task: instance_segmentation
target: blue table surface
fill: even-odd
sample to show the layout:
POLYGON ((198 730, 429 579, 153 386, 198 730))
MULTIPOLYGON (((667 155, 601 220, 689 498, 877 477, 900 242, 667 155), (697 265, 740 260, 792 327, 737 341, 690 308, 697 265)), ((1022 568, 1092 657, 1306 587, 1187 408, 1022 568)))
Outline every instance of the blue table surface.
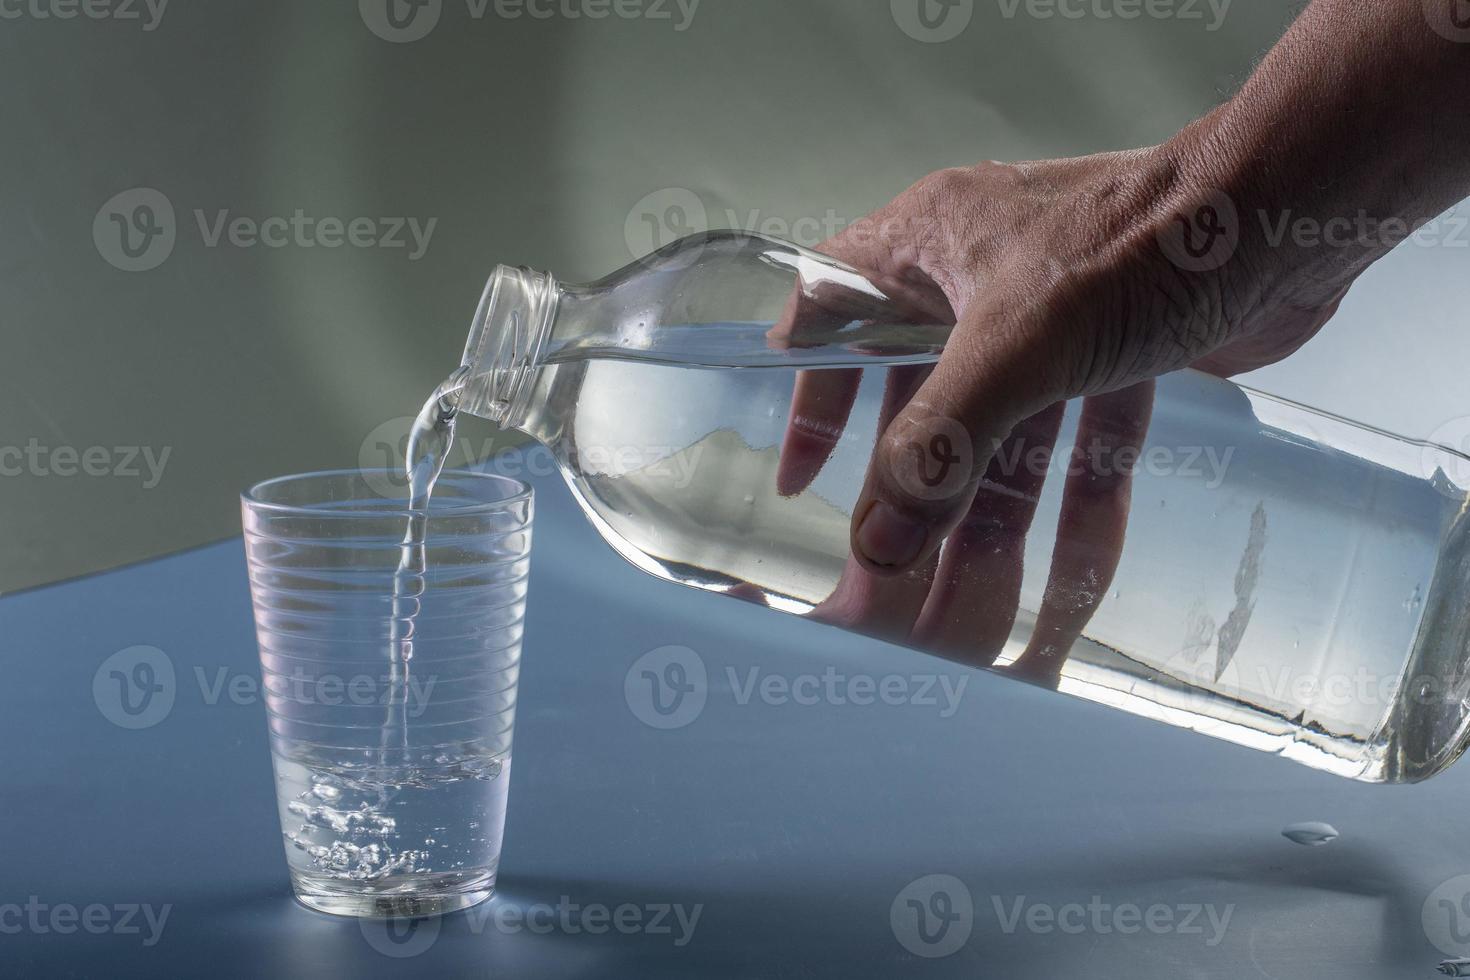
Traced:
POLYGON ((290 897, 274 798, 242 546, 238 539, 0 600, 7 678, 0 692, 6 763, 0 807, 0 976, 857 977, 1399 978, 1433 977, 1444 947, 1470 940, 1470 850, 1464 831, 1470 800, 1470 763, 1418 787, 1373 787, 755 607, 657 581, 628 566, 599 540, 559 481, 541 479, 505 850, 497 896, 479 909, 412 923, 358 922, 308 911, 290 897), (624 683, 638 658, 669 645, 688 648, 707 674, 703 708, 662 729, 624 683), (93 679, 108 656, 139 644, 163 650, 174 676, 154 675, 171 707, 144 729, 115 725, 119 705, 93 679), (1279 834, 1286 823, 1329 820, 1342 836, 1325 847, 1295 846, 1279 834), (888 701, 863 702, 864 679, 890 684, 888 701))

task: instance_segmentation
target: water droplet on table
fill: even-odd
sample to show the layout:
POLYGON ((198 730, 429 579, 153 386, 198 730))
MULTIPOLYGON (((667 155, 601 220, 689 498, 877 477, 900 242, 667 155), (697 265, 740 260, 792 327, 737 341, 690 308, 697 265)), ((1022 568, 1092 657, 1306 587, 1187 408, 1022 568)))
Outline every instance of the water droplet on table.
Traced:
POLYGON ((1339 837, 1339 833, 1332 825, 1321 822, 1302 822, 1290 824, 1281 831, 1282 835, 1293 842, 1305 846, 1319 846, 1327 844, 1339 837))

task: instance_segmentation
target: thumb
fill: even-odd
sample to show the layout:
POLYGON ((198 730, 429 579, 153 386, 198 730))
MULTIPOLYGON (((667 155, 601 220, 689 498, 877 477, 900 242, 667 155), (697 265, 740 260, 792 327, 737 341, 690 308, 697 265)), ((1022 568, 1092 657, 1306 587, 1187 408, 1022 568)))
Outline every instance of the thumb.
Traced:
POLYGON ((878 575, 900 575, 925 561, 964 518, 997 447, 1018 423, 1065 397, 1060 379, 1067 377, 1061 346, 1044 342, 1037 331, 1021 329, 994 308, 970 311, 961 319, 934 371, 879 438, 862 492, 852 514, 851 551, 863 568, 878 575))

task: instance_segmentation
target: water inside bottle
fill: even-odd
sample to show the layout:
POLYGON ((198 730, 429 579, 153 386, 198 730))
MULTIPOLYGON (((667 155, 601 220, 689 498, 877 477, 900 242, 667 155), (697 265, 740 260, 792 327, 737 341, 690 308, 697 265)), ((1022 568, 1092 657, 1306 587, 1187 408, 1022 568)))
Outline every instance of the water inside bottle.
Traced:
POLYGON ((949 327, 894 328, 858 322, 789 340, 772 337, 772 322, 661 325, 636 319, 550 343, 518 427, 554 450, 577 497, 610 543, 628 560, 653 575, 842 626, 980 667, 1002 669, 1075 695, 1368 781, 1416 779, 1446 764, 1468 714, 1461 666, 1431 658, 1455 655, 1458 644, 1420 631, 1435 609, 1435 632, 1452 636, 1466 619, 1448 600, 1468 550, 1463 491, 1440 474, 1421 473, 1417 448, 1408 459, 1378 453, 1393 441, 1344 446, 1364 431, 1190 371, 1161 377, 1131 480, 1089 486, 1070 477, 1068 461, 1085 457, 1088 432, 1116 422, 1071 402, 1055 428, 1042 478, 1026 483, 1026 446, 998 473, 994 460, 969 515, 932 565, 896 580, 867 576, 849 560, 849 526, 879 437, 941 352, 949 327), (788 457, 792 430, 817 434, 826 454, 793 480, 788 457), (815 423, 794 408, 798 387, 829 399, 828 410, 815 423))

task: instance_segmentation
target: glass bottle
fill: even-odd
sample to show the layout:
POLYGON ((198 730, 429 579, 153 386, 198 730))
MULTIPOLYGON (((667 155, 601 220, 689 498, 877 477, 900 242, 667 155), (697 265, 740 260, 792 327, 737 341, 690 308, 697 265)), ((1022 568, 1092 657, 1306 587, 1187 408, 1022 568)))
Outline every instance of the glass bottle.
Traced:
MULTIPOLYGON (((501 266, 489 281, 466 346, 461 410, 523 432, 550 448, 588 519, 621 556, 653 575, 875 636, 1368 782, 1411 782, 1441 771, 1465 749, 1470 715, 1470 622, 1462 592, 1470 570, 1465 504, 1470 459, 1450 449, 1408 441, 1188 370, 1117 396, 1079 400, 1023 423, 995 455, 966 518, 927 567, 896 579, 870 577, 849 556, 849 524, 878 435, 938 358, 951 328, 938 317, 920 317, 861 273, 826 256, 780 241, 735 231, 687 237, 596 283, 570 287, 531 270, 501 266)), ((916 436, 915 450, 943 464, 957 444, 942 427, 916 436)))

